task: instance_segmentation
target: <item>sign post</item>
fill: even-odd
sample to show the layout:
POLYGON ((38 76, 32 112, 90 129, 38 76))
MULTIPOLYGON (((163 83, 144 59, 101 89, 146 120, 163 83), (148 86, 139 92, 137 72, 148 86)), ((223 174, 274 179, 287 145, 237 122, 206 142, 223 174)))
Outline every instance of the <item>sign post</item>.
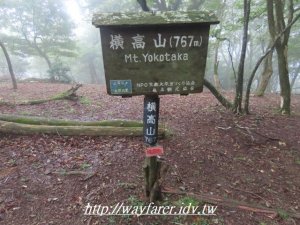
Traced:
MULTIPOLYGON (((144 138, 144 142, 147 146, 156 146, 158 138, 158 131, 159 109, 159 99, 158 95, 146 95, 144 99, 144 110, 143 121, 144 126, 143 128, 144 138)), ((146 158, 144 164, 145 186, 145 195, 149 198, 151 202, 161 198, 161 194, 160 187, 158 181, 160 174, 160 169, 161 163, 157 160, 157 156, 154 154, 147 156, 147 151, 152 148, 147 148, 146 151, 146 158)))
POLYGON ((145 176, 145 188, 146 196, 150 198, 150 202, 161 198, 159 183, 161 162, 157 157, 163 153, 163 148, 157 146, 158 136, 159 104, 159 95, 174 94, 186 95, 192 93, 201 93, 203 90, 203 83, 206 63, 208 44, 210 25, 219 23, 214 14, 207 12, 182 12, 175 11, 171 12, 154 12, 94 14, 92 22, 100 31, 107 92, 109 95, 127 97, 139 95, 144 95, 144 142, 146 146, 146 156, 144 168, 145 176))

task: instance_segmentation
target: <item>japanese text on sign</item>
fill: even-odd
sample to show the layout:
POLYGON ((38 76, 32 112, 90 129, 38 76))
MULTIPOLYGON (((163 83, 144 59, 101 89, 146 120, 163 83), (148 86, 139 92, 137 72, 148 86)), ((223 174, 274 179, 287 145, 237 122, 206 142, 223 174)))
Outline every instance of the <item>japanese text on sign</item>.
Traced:
POLYGON ((144 114, 144 119, 145 127, 144 134, 145 142, 151 145, 157 142, 158 122, 158 103, 154 101, 148 101, 145 103, 144 114))
MULTIPOLYGON (((202 37, 201 35, 197 37, 194 35, 173 35, 167 38, 160 33, 158 33, 156 38, 152 39, 152 42, 146 44, 151 46, 149 47, 160 48, 170 48, 168 49, 177 48, 183 48, 202 47, 202 37)), ((147 53, 138 54, 132 53, 124 55, 124 63, 138 63, 142 62, 146 63, 159 62, 188 61, 189 59, 189 54, 186 52, 179 53, 181 52, 171 53, 167 52, 159 53, 151 53, 147 52, 147 53)), ((124 45, 125 41, 121 34, 111 34, 110 47, 111 50, 125 49, 124 45)), ((146 45, 145 39, 145 35, 137 34, 131 37, 131 49, 135 50, 140 49, 145 49, 146 45)))
MULTIPOLYGON (((155 48, 167 48, 165 47, 176 48, 180 47, 184 48, 197 47, 201 47, 202 45, 202 36, 196 37, 193 35, 178 35, 170 36, 169 38, 165 38, 161 35, 163 34, 158 33, 157 38, 152 40, 155 48)), ((119 34, 113 34, 115 35, 111 35, 110 48, 114 50, 120 49, 124 49, 124 38, 119 34)), ((136 34, 137 35, 130 38, 132 38, 132 42, 133 49, 144 49, 146 45, 144 41, 145 36, 144 35, 136 34)))

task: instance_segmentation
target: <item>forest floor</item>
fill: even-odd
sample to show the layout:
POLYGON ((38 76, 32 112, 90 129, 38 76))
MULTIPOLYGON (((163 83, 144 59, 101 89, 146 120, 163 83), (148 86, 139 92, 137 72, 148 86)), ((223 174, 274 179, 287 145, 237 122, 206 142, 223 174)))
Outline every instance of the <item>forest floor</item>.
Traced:
MULTIPOLYGON (((87 204, 113 207, 119 203, 130 206, 148 205, 144 197, 142 165, 145 157, 143 141, 143 137, 100 137, 47 135, 43 134, 31 136, 0 134, 0 224, 11 225, 42 225, 55 224, 59 225, 100 224, 154 224, 191 224, 196 225, 219 224, 263 225, 300 224, 300 219, 292 215, 300 212, 300 95, 295 95, 292 99, 292 116, 282 116, 276 111, 279 104, 279 95, 269 94, 262 98, 251 97, 251 115, 235 115, 225 110, 206 89, 204 93, 185 96, 174 95, 170 96, 161 96, 160 113, 160 120, 173 134, 158 143, 164 147, 164 160, 170 167, 162 186, 164 190, 187 192, 217 198, 228 199, 276 210, 276 215, 247 208, 238 207, 239 203, 228 205, 218 204, 214 216, 185 215, 141 216, 92 216, 84 215, 87 204)), ((27 116, 36 116, 87 121, 114 119, 142 120, 143 106, 143 97, 124 98, 108 96, 103 86, 95 85, 85 85, 77 91, 83 97, 77 102, 65 100, 53 101, 33 106, 0 106, 0 113, 27 116)), ((70 85, 57 84, 29 83, 19 84, 18 92, 13 92, 10 84, 0 83, 0 99, 12 102, 23 100, 45 98, 69 89, 70 85)), ((205 202, 191 196, 175 194, 164 194, 164 199, 159 205, 182 207, 192 205, 204 206, 205 202)), ((225 94, 232 98, 232 93, 225 94)))

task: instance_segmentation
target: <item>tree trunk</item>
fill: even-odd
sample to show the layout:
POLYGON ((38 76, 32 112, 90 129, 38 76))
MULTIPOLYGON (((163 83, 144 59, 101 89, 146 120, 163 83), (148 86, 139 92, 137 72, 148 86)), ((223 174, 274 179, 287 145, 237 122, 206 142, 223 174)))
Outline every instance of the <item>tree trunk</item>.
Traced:
POLYGON ((238 69, 237 79, 236 90, 236 94, 234 102, 234 106, 233 111, 236 113, 241 113, 242 111, 242 105, 243 91, 244 71, 244 66, 246 54, 246 50, 248 41, 248 28, 250 12, 250 4, 251 0, 244 0, 244 22, 243 37, 242 48, 241 52, 240 61, 238 69))
POLYGON ((219 62, 218 59, 218 54, 220 42, 218 39, 215 51, 214 66, 214 80, 215 86, 218 91, 221 91, 222 87, 221 89, 221 83, 219 78, 218 69, 219 62))
POLYGON ((290 84, 291 88, 292 89, 295 83, 295 81, 296 81, 298 76, 300 72, 300 65, 296 70, 294 75, 291 81, 291 86, 290 84))
POLYGON ((220 93, 218 91, 210 82, 205 79, 204 80, 204 86, 207 87, 210 91, 217 99, 226 109, 232 109, 233 105, 220 93))
POLYGON ((0 41, 0 45, 2 49, 6 59, 8 67, 12 81, 14 91, 15 90, 17 89, 17 84, 14 72, 13 73, 13 69, 9 55, 4 45, 5 44, 0 41))
POLYGON ((266 89, 270 79, 273 73, 272 63, 273 55, 273 49, 265 59, 264 63, 264 67, 260 77, 259 85, 257 88, 255 95, 260 97, 264 95, 266 89))
MULTIPOLYGON (((256 72, 258 68, 262 62, 268 55, 268 54, 272 53, 274 49, 277 45, 278 48, 278 43, 280 40, 286 33, 287 31, 289 34, 289 31, 293 24, 300 18, 300 14, 299 14, 286 26, 284 30, 282 30, 280 34, 277 37, 273 39, 273 43, 271 46, 265 53, 257 62, 251 74, 248 82, 247 87, 245 98, 245 111, 248 115, 249 113, 249 100, 251 85, 256 72)), ((272 15, 269 14, 271 12, 268 12, 268 18, 269 23, 272 22, 272 15)), ((270 32, 270 33, 273 38, 272 30, 270 27, 272 27, 272 24, 269 25, 270 32)), ((283 54, 287 61, 287 54, 283 54)), ((268 5, 268 7, 272 8, 272 5, 268 5)), ((286 65, 284 69, 288 70, 286 65)), ((287 51, 282 51, 285 53, 287 53, 287 51)), ((273 11, 268 8, 268 10, 273 11)), ((267 3, 270 4, 270 2, 267 3)), ((279 58, 278 61, 279 63, 279 58)), ((289 82, 289 77, 288 80, 289 82)))
MULTIPOLYGON (((247 86, 245 97, 244 109, 246 114, 249 114, 249 105, 250 93, 252 82, 257 71, 260 65, 265 58, 266 57, 270 54, 273 50, 275 46, 276 40, 271 47, 271 48, 267 50, 265 54, 261 57, 260 58, 257 62, 249 78, 249 80, 247 86)), ((278 38, 279 39, 280 35, 278 38)))
POLYGON ((168 10, 166 4, 165 0, 158 0, 160 1, 156 0, 157 5, 159 9, 159 11, 167 11, 168 10))
POLYGON ((145 0, 137 0, 137 1, 140 5, 143 11, 150 11, 149 6, 148 8, 147 1, 145 0))
MULTIPOLYGON (((209 90, 217 99, 226 109, 232 109, 233 107, 232 103, 225 98, 209 81, 204 78, 204 83, 203 83, 205 87, 209 89, 209 90)), ((137 0, 137 1, 140 5, 144 12, 145 11, 149 11, 149 9, 147 6, 146 8, 147 4, 146 0, 137 0)), ((199 6, 204 3, 204 0, 200 0, 202 1, 192 1, 191 5, 192 4, 199 4, 199 6)), ((224 1, 223 8, 225 5, 226 1, 224 1)))
POLYGON ((49 69, 53 68, 52 67, 52 64, 47 54, 43 51, 42 51, 38 45, 34 43, 33 45, 34 47, 42 58, 45 60, 47 64, 49 69))
POLYGON ((288 66, 287 53, 287 45, 283 46, 276 45, 276 49, 278 57, 278 64, 279 78, 281 91, 280 96, 281 94, 281 104, 280 102, 281 113, 285 115, 285 114, 289 115, 290 113, 291 92, 291 89, 289 79, 289 72, 287 66, 288 66))
POLYGON ((88 65, 89 63, 89 69, 92 83, 94 84, 98 84, 100 83, 98 78, 97 75, 94 63, 92 59, 89 59, 88 65))
POLYGON ((299 14, 293 19, 294 10, 293 5, 293 0, 286 1, 267 0, 268 24, 269 28, 269 32, 274 42, 276 35, 278 35, 284 30, 285 30, 284 34, 280 40, 276 41, 276 46, 275 46, 278 57, 278 68, 281 93, 281 102, 280 106, 282 114, 290 114, 291 90, 289 79, 288 65, 287 54, 288 46, 288 42, 290 34, 291 27, 299 18, 299 14), (288 22, 290 25, 286 27, 285 21, 285 17, 287 17, 288 22), (285 3, 287 3, 287 15, 284 15, 285 9, 285 3))

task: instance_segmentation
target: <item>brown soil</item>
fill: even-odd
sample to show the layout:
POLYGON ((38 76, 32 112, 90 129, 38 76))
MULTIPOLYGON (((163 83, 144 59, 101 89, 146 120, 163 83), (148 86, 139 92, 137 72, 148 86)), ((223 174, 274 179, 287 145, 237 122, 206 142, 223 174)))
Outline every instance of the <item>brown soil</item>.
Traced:
MULTIPOLYGON (((251 97, 251 116, 237 116, 224 109, 210 93, 205 93, 186 96, 161 96, 160 123, 164 123, 172 131, 172 136, 158 142, 165 150, 164 157, 170 168, 162 187, 171 190, 178 190, 209 195, 213 197, 221 197, 274 209, 279 212, 276 216, 239 209, 237 205, 227 206, 218 205, 216 216, 98 216, 84 216, 84 209, 87 204, 100 204, 104 206, 113 206, 119 202, 129 205, 147 205, 143 192, 143 175, 142 166, 145 155, 142 136, 138 138, 118 137, 67 137, 58 135, 52 136, 48 135, 24 136, 0 134, 0 224, 10 225, 87 224, 216 224, 300 224, 300 220, 288 214, 300 212, 300 95, 292 97, 292 116, 281 116, 276 112, 279 101, 279 95, 271 94, 263 98, 251 97)), ((77 92, 84 97, 78 102, 68 101, 54 101, 34 106, 0 106, 0 113, 20 115, 29 115, 87 121, 109 119, 142 119, 143 107, 143 97, 124 98, 107 96, 103 86, 85 85, 77 92)), ((0 85, 0 98, 11 102, 31 99, 46 98, 68 89, 70 85, 36 83, 18 84, 18 92, 13 92, 9 84, 0 85)), ((157 204, 174 205, 197 200, 174 194, 165 194, 164 201, 157 204)), ((233 93, 228 93, 229 98, 233 93)))

